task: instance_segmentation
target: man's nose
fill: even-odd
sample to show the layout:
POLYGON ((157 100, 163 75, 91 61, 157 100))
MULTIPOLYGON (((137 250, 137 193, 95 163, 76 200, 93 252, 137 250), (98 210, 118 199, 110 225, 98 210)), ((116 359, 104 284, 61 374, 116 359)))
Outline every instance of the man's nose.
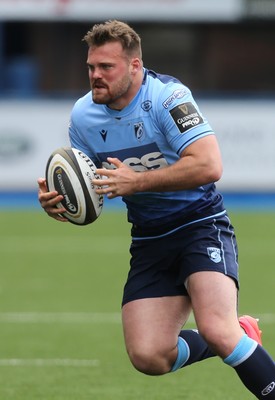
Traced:
POLYGON ((102 74, 100 70, 100 68, 94 68, 91 72, 90 70, 90 75, 93 79, 97 79, 102 78, 102 74))

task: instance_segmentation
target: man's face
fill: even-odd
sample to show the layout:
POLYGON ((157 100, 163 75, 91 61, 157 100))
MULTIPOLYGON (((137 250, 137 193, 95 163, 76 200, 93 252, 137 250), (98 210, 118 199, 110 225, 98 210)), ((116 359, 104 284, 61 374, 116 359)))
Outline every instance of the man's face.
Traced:
POLYGON ((122 46, 119 42, 110 42, 98 47, 89 47, 88 54, 87 63, 89 70, 89 77, 92 93, 93 101, 98 104, 106 104, 113 108, 119 108, 120 103, 124 105, 127 100, 132 82, 131 65, 131 61, 127 58, 122 46))

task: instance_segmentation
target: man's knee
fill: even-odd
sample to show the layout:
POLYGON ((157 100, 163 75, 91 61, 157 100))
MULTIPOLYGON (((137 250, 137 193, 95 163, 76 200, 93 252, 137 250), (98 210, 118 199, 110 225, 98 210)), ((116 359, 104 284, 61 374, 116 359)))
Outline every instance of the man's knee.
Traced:
POLYGON ((162 375, 170 372, 172 366, 174 361, 172 355, 168 352, 151 347, 147 348, 143 345, 144 346, 128 349, 128 354, 132 364, 139 371, 145 374, 150 375, 162 375))

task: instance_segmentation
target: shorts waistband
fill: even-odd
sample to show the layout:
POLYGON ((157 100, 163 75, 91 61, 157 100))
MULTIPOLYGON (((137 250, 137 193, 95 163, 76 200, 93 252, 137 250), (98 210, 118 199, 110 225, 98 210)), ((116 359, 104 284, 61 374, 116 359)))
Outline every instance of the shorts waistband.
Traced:
POLYGON ((180 218, 172 223, 153 227, 149 227, 143 226, 133 225, 131 230, 132 240, 146 240, 155 239, 167 236, 187 227, 194 224, 200 224, 205 221, 222 217, 226 215, 227 211, 225 209, 221 211, 214 214, 208 215, 201 215, 197 218, 192 218, 191 216, 188 218, 180 218))

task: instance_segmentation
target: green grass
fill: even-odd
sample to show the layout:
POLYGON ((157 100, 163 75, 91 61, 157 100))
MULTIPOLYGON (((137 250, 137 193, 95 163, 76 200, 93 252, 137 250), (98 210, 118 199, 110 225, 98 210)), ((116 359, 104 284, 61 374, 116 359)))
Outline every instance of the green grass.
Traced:
MULTIPOLYGON (((0 246, 1 250, 0 273, 0 400, 135 400, 141 398, 145 400, 206 400, 248 400, 254 398, 243 388, 233 370, 226 366, 218 359, 212 359, 162 377, 149 377, 136 372, 130 364, 125 352, 120 317, 121 293, 128 269, 129 226, 124 213, 107 211, 92 225, 83 228, 50 220, 42 211, 26 212, 2 211, 0 215, 0 246), (58 365, 59 360, 89 360, 96 365, 84 366, 58 365), (10 359, 25 360, 25 365, 11 366, 10 359), (49 361, 50 365, 34 365, 35 360, 49 361)), ((275 214, 243 214, 233 213, 232 219, 237 231, 240 255, 241 279, 240 312, 263 315, 264 343, 269 352, 275 357, 274 329, 274 305, 275 214), (273 315, 273 320, 267 320, 267 314, 273 315)))

